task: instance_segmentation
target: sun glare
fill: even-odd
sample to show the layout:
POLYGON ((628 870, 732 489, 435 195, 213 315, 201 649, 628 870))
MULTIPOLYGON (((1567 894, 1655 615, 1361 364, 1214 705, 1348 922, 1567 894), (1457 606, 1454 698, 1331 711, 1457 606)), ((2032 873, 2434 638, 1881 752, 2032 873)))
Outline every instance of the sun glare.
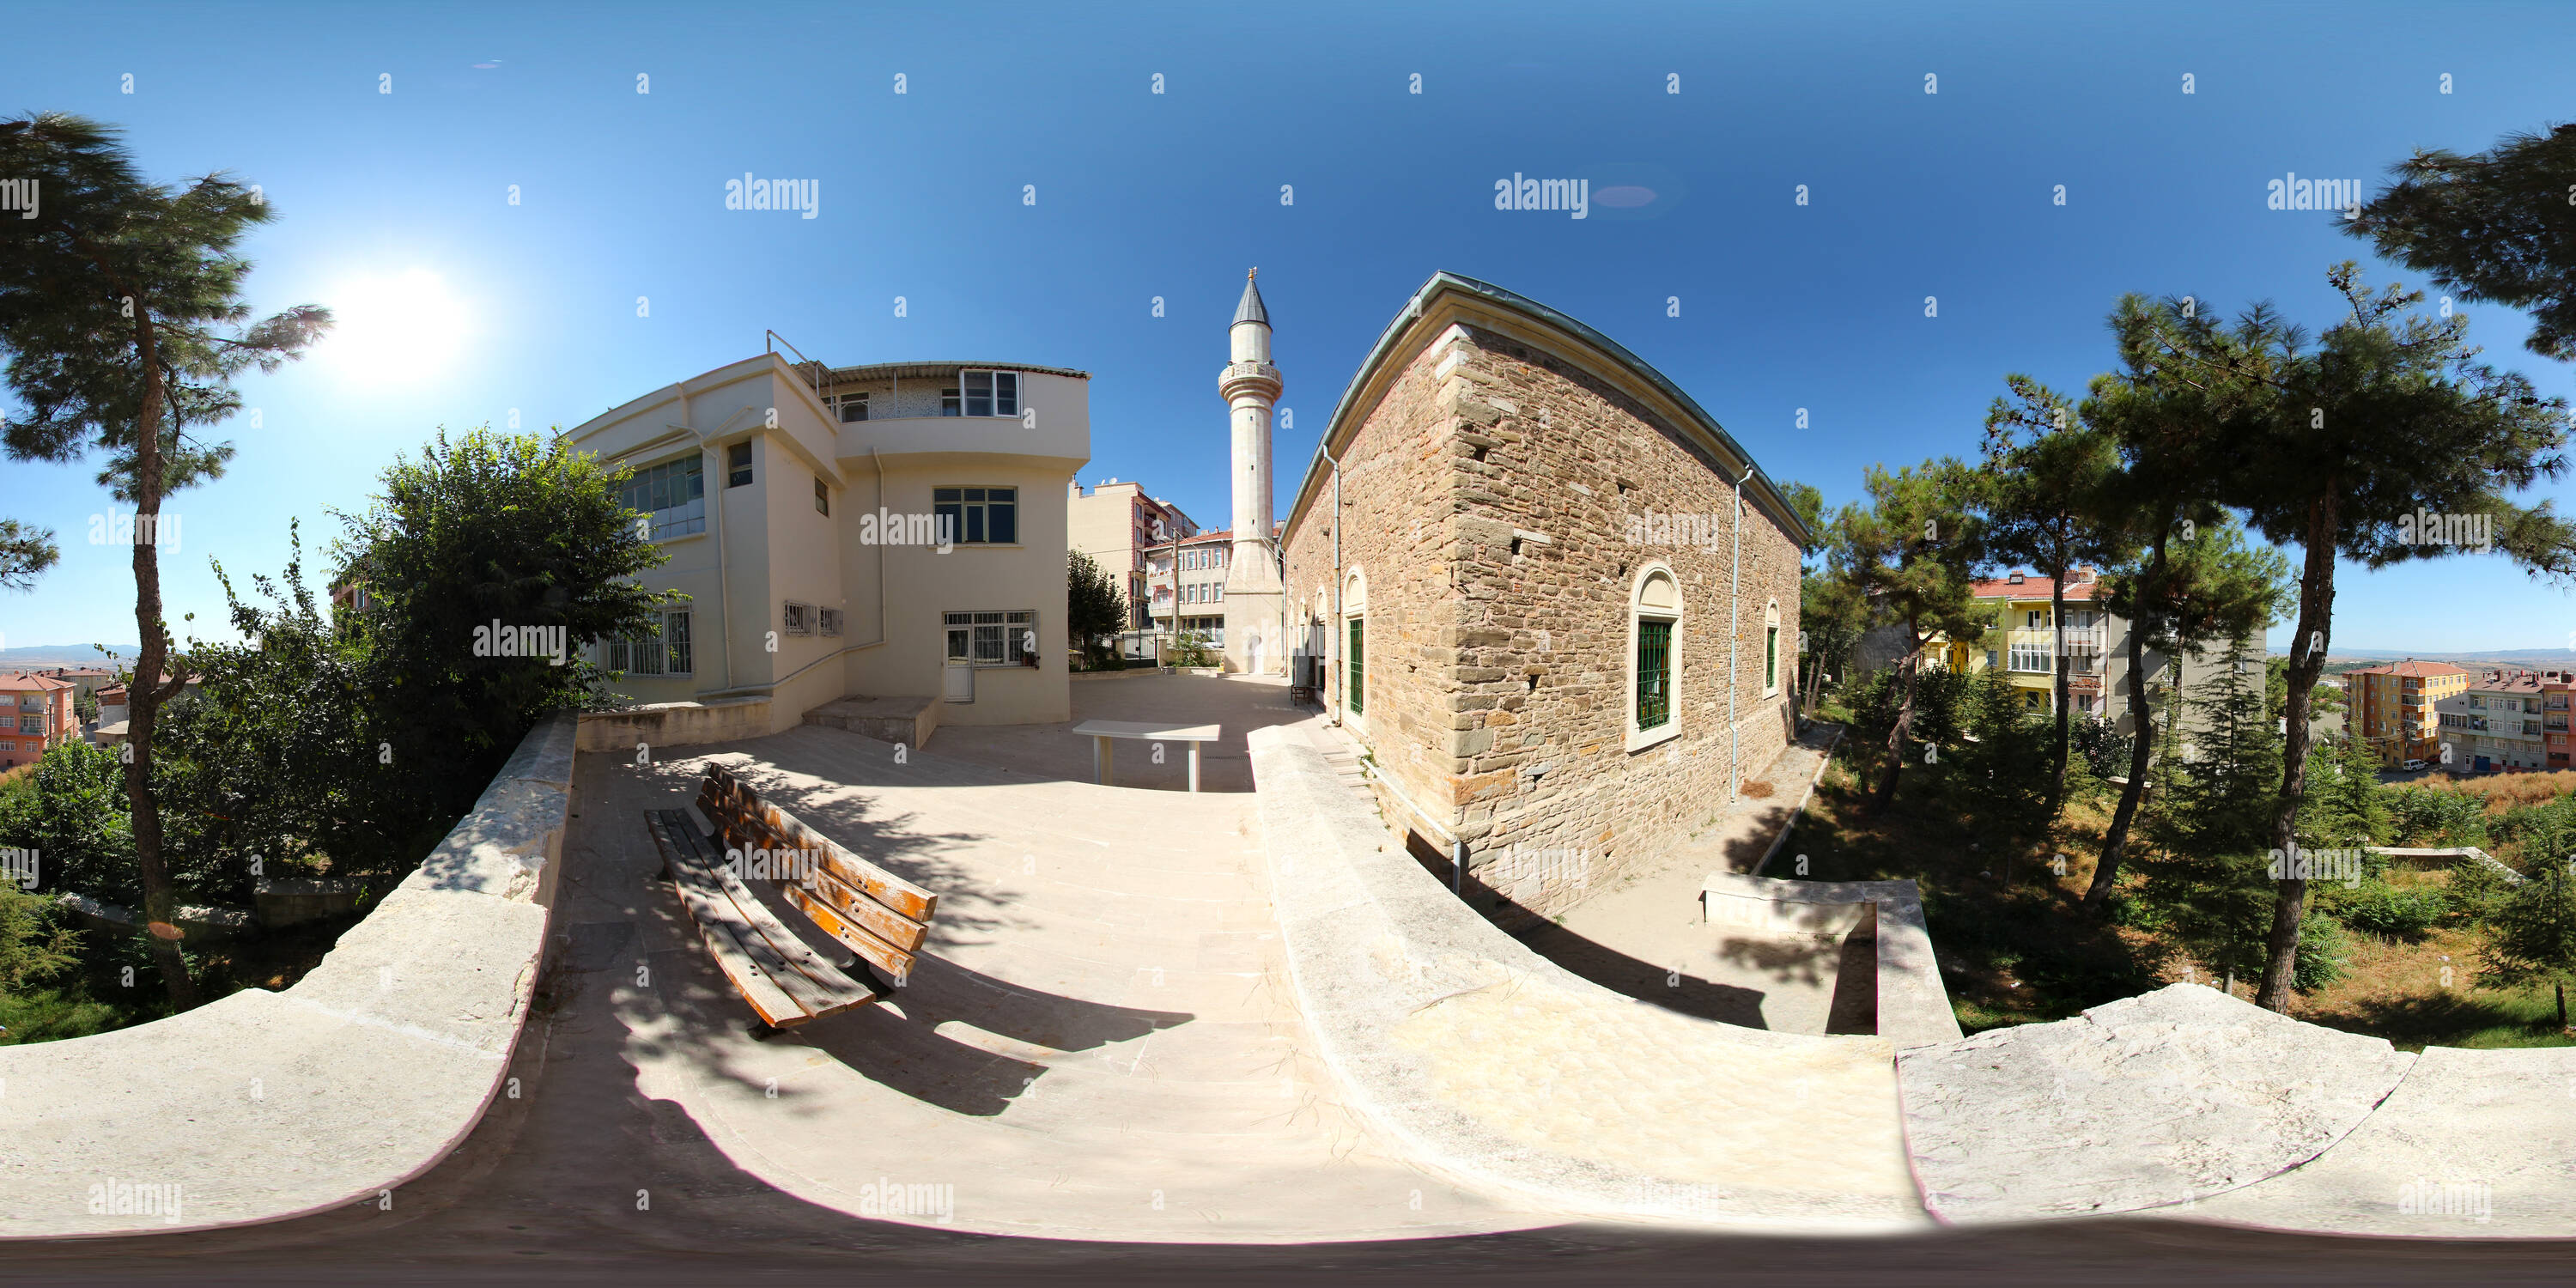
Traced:
POLYGON ((335 364, 350 374, 376 382, 402 382, 442 373, 460 346, 466 329, 466 312, 437 275, 416 268, 396 276, 351 279, 330 301, 336 325, 323 346, 335 364))

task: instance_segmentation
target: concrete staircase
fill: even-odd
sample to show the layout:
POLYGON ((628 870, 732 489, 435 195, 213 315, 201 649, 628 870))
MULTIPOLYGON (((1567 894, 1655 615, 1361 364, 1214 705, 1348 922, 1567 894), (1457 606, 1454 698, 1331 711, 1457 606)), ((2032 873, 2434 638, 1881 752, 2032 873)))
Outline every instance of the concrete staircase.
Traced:
POLYGON ((904 744, 916 749, 925 747, 937 727, 939 700, 926 697, 884 697, 852 696, 821 705, 803 714, 803 724, 841 729, 886 742, 904 744))
POLYGON ((1336 779, 1359 797, 1376 806, 1375 790, 1370 787, 1359 763, 1359 745, 1344 732, 1319 719, 1304 725, 1308 741, 1320 753, 1336 779))

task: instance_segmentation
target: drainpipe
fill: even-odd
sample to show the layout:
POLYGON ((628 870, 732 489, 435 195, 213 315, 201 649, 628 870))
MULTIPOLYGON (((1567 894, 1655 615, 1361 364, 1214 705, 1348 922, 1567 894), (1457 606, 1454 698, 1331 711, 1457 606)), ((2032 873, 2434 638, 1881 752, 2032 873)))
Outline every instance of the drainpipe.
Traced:
POLYGON ((1735 794, 1740 791, 1740 737, 1737 727, 1737 639, 1740 614, 1741 490, 1753 467, 1750 462, 1734 486, 1733 542, 1734 550, 1730 573, 1730 631, 1728 655, 1728 712, 1730 739, 1730 809, 1735 794))

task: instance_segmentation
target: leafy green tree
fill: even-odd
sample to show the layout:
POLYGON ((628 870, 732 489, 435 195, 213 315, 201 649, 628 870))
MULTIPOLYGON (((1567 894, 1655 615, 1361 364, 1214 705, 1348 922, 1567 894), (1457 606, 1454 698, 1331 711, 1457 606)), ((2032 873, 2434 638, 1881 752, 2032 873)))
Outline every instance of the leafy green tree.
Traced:
POLYGON ((2445 150, 2424 150, 2390 168, 2395 182, 2343 223, 2347 233, 2370 240, 2381 255, 2428 274, 2469 301, 2494 301, 2533 311, 2535 326, 2525 345, 2533 352, 2562 360, 2576 359, 2576 203, 2568 200, 2571 182, 2576 182, 2576 125, 2557 125, 2545 134, 2508 134, 2487 152, 2464 156, 2445 150))
POLYGON ((2052 816, 2062 803, 2071 737, 2071 659, 2065 641, 2066 585, 2077 566, 2111 564, 2123 555, 2124 530, 2106 517, 2105 495, 2121 470, 2117 444, 2110 433, 2076 418, 2074 404, 2025 374, 2007 375, 2010 397, 1996 397, 1985 422, 1986 485, 1982 495, 1989 558, 2001 563, 2028 564, 2051 579, 2051 621, 2054 634, 2054 703, 2045 801, 2052 816))
POLYGON ((2567 1029, 2566 987, 2576 980, 2576 858, 2559 858, 2564 851, 2552 850, 2527 867, 2524 881, 2506 898, 2490 920, 2489 937, 2481 948, 2479 988, 2502 989, 2545 983, 2554 987, 2559 1028, 2567 1029))
POLYGON ((17 590, 31 589, 38 575, 58 561, 59 552, 50 530, 38 529, 14 519, 0 519, 0 589, 17 590))
POLYGON ((0 794, 0 845, 36 850, 40 856, 38 889, 50 893, 75 892, 130 906, 138 900, 140 884, 122 769, 113 749, 68 740, 46 750, 23 786, 0 794))
MULTIPOLYGON (((2576 531, 2543 505, 2525 509, 2507 495, 2565 472, 2566 404, 2538 396, 2527 377, 2481 364, 2466 340, 2466 316, 2441 319, 2408 313, 2423 296, 2392 285, 2373 295, 2349 260, 2329 271, 2329 281, 2345 299, 2349 314, 2310 346, 2306 334, 2258 304, 2228 330, 2207 319, 2154 314, 2137 342, 2163 363, 2221 391, 2249 414, 2239 419, 2222 499, 2247 513, 2247 523, 2276 545, 2301 547, 2298 620, 2285 680, 2288 742, 2274 816, 2275 847, 2292 845, 2306 782, 2312 694, 2326 661, 2338 561, 2346 559, 2369 568, 2458 552, 2461 547, 2416 540, 2420 514, 2492 515, 2497 549, 2539 574, 2576 578, 2576 531)), ((2259 1004, 2278 1011, 2289 1006, 2306 894, 2304 881, 2280 883, 2259 1004)))
POLYGON ((1873 464, 1865 476, 1869 505, 1845 505, 1836 523, 1845 537, 1834 553, 1834 572, 1870 603, 1875 623, 1898 627, 1902 652, 1897 663, 1903 697, 1885 735, 1885 766, 1870 808, 1882 812, 1894 802, 1914 721, 1915 703, 1926 648, 1938 638, 1982 636, 1988 617, 1973 598, 1973 569, 1981 558, 1980 527, 1973 510, 1974 482, 1965 466, 1946 458, 1891 473, 1873 464))
POLYGON ((370 772, 419 776, 452 815, 463 813, 518 742, 544 713, 596 704, 613 677, 587 660, 579 650, 609 635, 659 638, 664 594, 643 588, 634 578, 666 561, 618 495, 628 471, 607 469, 595 456, 570 449, 557 437, 475 429, 451 443, 444 429, 416 458, 400 458, 380 475, 380 491, 363 514, 342 513, 334 584, 364 584, 372 603, 349 620, 354 645, 366 654, 382 708, 370 772), (494 646, 500 630, 560 631, 566 656, 507 656, 494 646))
POLYGON ((1080 650, 1087 660, 1095 660, 1101 653, 1101 638, 1118 634, 1126 628, 1129 615, 1128 601, 1116 578, 1082 550, 1068 550, 1068 644, 1080 650))
POLYGON ((242 405, 232 381, 252 366, 267 372, 306 349, 331 323, 327 311, 303 305, 255 322, 243 296, 250 263, 235 252, 247 230, 274 217, 260 192, 217 172, 172 188, 145 180, 113 129, 79 117, 48 113, 0 122, 0 173, 39 184, 43 197, 32 218, 0 240, 0 351, 8 355, 7 383, 24 407, 0 432, 11 458, 68 461, 100 449, 109 458, 100 480, 135 511, 132 553, 140 650, 130 695, 127 792, 143 901, 154 940, 154 959, 175 1008, 193 1007, 198 996, 179 945, 159 809, 151 791, 159 708, 185 688, 185 662, 173 658, 162 610, 156 532, 166 493, 220 473, 231 447, 191 438, 186 429, 226 419, 242 405))

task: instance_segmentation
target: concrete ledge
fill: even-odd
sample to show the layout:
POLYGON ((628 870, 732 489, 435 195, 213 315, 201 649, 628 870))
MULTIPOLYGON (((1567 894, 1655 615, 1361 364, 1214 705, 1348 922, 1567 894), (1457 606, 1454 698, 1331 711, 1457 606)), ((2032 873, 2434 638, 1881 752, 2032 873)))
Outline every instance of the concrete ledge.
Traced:
POLYGON ((328 1209, 396 1188, 436 1165, 466 1137, 500 1089, 539 969, 569 802, 575 722, 569 713, 548 718, 526 737, 477 805, 425 864, 347 933, 320 965, 284 993, 248 989, 177 1017, 89 1038, 0 1049, 0 1239, 98 1236, 256 1224, 328 1209))
POLYGON ((826 703, 804 713, 801 723, 845 730, 885 742, 906 744, 915 749, 925 748, 937 727, 942 702, 928 697, 849 697, 826 703))
POLYGON ((1889 1044, 1878 1038, 1781 1035, 1698 1020, 1614 993, 1564 971, 1479 918, 1407 854, 1390 849, 1380 819, 1293 729, 1253 729, 1249 741, 1275 901, 1296 998, 1350 1107, 1387 1134, 1417 1165, 1577 1213, 1820 1230, 1887 1230, 1921 1225, 1925 1219, 1907 1170, 1889 1044))
POLYGON ((577 748, 579 752, 633 752, 639 741, 655 749, 757 738, 771 733, 771 698, 752 696, 693 702, 650 704, 607 711, 580 713, 577 748))
POLYGON ((1962 1223, 2125 1212, 2203 1201, 2309 1162, 2354 1131, 2395 1088, 2416 1058, 2382 1041, 2291 1020, 2201 985, 2180 984, 2094 1008, 2075 1019, 1995 1030, 1965 1040, 1908 1049, 1898 1056, 1911 1153, 1926 1207, 1945 1222, 1962 1223))
POLYGON ((2286 1173, 2199 1203, 2189 1215, 2202 1219, 2289 1229, 2409 1236, 2519 1238, 2576 1236, 2576 1048, 2469 1050, 2434 1047, 2419 1055, 2396 1090, 2362 1124, 2317 1159, 2286 1173))
POLYGON ((1710 924, 1740 926, 1780 933, 1846 935, 1865 928, 1873 937, 1878 1033, 1899 1049, 1963 1037, 1940 974, 1921 908, 1918 886, 1911 880, 1859 882, 1814 882, 1711 872, 1703 881, 1704 916, 1710 924))

